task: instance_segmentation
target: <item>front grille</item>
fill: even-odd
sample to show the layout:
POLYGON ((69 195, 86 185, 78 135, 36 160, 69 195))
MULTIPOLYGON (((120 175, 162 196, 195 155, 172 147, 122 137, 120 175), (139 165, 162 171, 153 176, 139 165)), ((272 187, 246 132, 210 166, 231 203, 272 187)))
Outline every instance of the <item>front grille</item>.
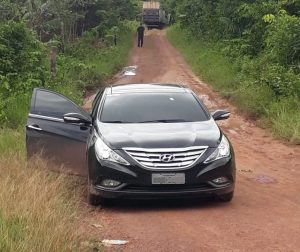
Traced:
POLYGON ((133 148, 124 148, 125 151, 137 162, 142 166, 146 168, 155 170, 156 169, 162 169, 166 170, 175 169, 180 169, 187 168, 193 165, 204 153, 208 147, 206 146, 196 146, 198 147, 178 148, 155 149, 133 148))

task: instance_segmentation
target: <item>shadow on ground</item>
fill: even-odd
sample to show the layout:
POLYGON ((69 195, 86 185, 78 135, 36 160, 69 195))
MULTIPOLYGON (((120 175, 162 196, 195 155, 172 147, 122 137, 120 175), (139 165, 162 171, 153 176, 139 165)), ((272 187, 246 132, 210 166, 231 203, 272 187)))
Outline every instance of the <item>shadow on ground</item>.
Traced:
POLYGON ((175 211, 187 209, 192 209, 194 208, 199 210, 199 208, 207 209, 210 208, 220 208, 229 206, 231 203, 220 202, 219 200, 213 197, 205 197, 201 198, 179 199, 160 199, 138 200, 132 200, 118 199, 110 200, 100 207, 106 210, 112 210, 115 212, 133 212, 159 210, 166 210, 175 211))

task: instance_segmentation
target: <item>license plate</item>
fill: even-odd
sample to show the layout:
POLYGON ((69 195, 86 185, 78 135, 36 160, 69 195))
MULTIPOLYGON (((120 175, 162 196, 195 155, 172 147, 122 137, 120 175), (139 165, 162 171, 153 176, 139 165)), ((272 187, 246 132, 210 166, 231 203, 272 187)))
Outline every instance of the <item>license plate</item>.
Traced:
POLYGON ((185 184, 185 174, 183 173, 154 173, 156 174, 152 174, 152 184, 185 184))

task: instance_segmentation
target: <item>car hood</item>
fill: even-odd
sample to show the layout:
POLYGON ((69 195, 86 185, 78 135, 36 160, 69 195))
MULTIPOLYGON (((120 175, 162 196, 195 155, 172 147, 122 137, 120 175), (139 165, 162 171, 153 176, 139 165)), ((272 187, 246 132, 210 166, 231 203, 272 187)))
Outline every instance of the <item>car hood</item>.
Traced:
POLYGON ((181 148, 195 146, 200 146, 217 147, 219 143, 221 133, 219 128, 212 118, 210 120, 202 122, 174 123, 154 123, 132 124, 127 124, 105 123, 98 122, 98 128, 100 134, 108 145, 113 149, 121 149, 125 147, 146 148, 181 148))

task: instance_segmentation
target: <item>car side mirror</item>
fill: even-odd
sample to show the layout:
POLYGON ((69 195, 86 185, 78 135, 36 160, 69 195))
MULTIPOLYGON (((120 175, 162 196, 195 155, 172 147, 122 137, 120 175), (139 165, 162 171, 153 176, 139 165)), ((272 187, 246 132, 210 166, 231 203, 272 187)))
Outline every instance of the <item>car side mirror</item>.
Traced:
POLYGON ((230 116, 230 112, 222 110, 219 110, 215 111, 212 115, 212 116, 215 121, 220 120, 224 120, 229 118, 230 116))
POLYGON ((83 124, 91 124, 91 118, 89 118, 81 114, 77 113, 68 113, 63 116, 64 122, 68 123, 83 124))

